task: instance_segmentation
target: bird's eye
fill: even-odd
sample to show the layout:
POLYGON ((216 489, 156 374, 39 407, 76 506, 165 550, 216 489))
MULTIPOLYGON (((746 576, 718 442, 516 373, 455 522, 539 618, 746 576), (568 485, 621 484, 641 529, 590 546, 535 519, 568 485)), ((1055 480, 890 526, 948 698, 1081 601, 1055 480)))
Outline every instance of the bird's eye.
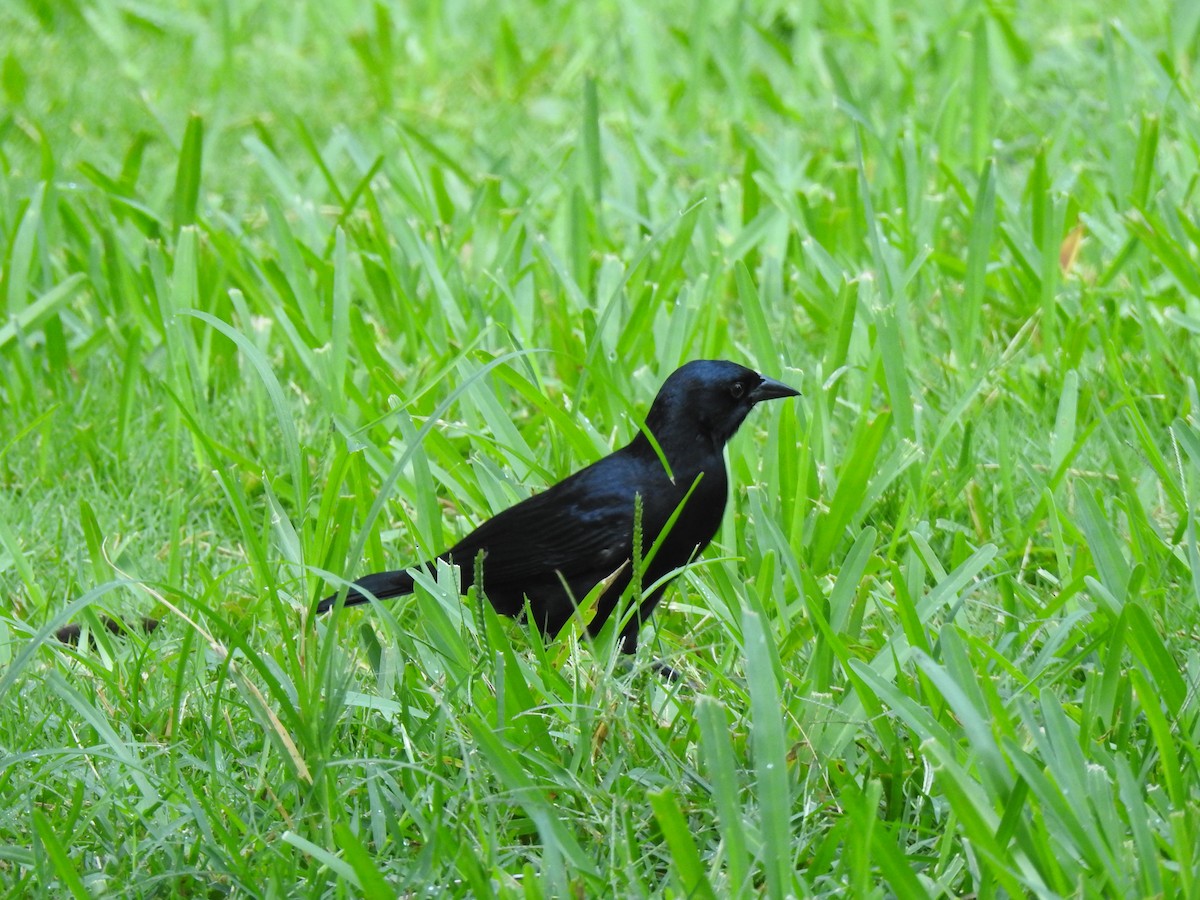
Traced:
POLYGON ((740 400, 745 394, 745 386, 741 380, 733 383, 731 390, 732 397, 736 400, 740 400))

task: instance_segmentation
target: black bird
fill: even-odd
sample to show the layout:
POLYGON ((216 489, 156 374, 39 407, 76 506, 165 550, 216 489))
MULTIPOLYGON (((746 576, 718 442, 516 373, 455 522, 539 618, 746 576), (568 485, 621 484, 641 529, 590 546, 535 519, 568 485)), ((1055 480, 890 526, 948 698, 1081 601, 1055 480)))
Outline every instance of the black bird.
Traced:
MULTIPOLYGON (((632 577, 635 495, 642 498, 642 561, 678 509, 679 513, 646 566, 640 582, 648 588, 691 560, 710 543, 720 525, 727 499, 728 480, 723 448, 757 402, 799 395, 798 391, 731 361, 697 360, 684 365, 667 378, 651 406, 644 428, 629 444, 541 492, 495 515, 437 558, 459 566, 463 592, 474 583, 475 559, 482 552, 483 591, 499 613, 518 617, 527 601, 536 626, 548 637, 555 637, 593 587, 608 579, 587 630, 594 637, 611 616, 632 577)), ((371 574, 355 582, 346 596, 346 606, 412 593, 415 579, 405 570, 371 574)), ((638 610, 621 631, 621 647, 628 654, 636 651, 638 630, 659 602, 665 583, 644 596, 638 610)), ((316 611, 324 613, 336 605, 337 594, 320 601, 316 611)), ((419 565, 431 569, 433 560, 419 565)))

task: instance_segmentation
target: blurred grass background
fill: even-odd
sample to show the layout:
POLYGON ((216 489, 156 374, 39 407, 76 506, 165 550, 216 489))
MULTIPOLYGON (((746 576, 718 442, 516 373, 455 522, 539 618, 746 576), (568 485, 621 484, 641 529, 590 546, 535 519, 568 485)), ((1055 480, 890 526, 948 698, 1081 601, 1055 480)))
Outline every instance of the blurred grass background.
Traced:
POLYGON ((394 896, 428 890, 449 896, 1197 896, 1197 709, 1200 225, 1195 213, 1200 129, 1195 90, 1200 7, 1191 2, 1093 5, 840 3, 386 3, 15 1, 0 8, 0 552, 0 883, 10 896, 394 896), (734 500, 714 548, 676 584, 632 668, 572 636, 550 646, 457 592, 448 572, 408 599, 318 622, 310 604, 344 579, 435 553, 484 518, 625 442, 669 371, 695 357, 732 357, 804 389, 801 402, 758 411, 729 448, 734 500), (161 617, 154 635, 115 641, 98 627, 102 613, 161 617), (47 637, 65 621, 81 621, 96 640, 66 649, 47 637), (661 657, 698 685, 665 685, 649 669, 661 657))

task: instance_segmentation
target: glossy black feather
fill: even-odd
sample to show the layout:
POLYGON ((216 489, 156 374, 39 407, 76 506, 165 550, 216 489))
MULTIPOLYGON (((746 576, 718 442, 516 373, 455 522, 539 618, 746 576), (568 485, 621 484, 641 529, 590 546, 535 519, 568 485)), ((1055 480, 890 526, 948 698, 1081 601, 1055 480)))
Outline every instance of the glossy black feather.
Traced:
MULTIPOLYGON (((659 449, 641 432, 626 446, 486 521, 439 557, 459 567, 463 591, 474 583, 475 559, 482 552, 483 587, 490 602, 503 614, 520 615, 527 599, 537 626, 549 637, 556 635, 590 591, 607 578, 613 580, 600 597, 588 630, 594 636, 610 618, 632 575, 635 496, 642 496, 643 558, 682 503, 682 510, 643 575, 642 584, 647 587, 690 561, 710 543, 720 524, 729 491, 723 448, 758 401, 798 395, 796 391, 733 362, 700 360, 686 364, 666 379, 647 416, 645 429, 653 435, 659 449)), ((397 596, 413 591, 413 578, 404 570, 372 574, 355 582, 345 598, 348 605, 397 596)), ((623 650, 635 651, 639 625, 647 619, 662 595, 663 585, 647 597, 621 634, 623 650)), ((324 613, 335 604, 336 595, 321 601, 317 610, 324 613)))

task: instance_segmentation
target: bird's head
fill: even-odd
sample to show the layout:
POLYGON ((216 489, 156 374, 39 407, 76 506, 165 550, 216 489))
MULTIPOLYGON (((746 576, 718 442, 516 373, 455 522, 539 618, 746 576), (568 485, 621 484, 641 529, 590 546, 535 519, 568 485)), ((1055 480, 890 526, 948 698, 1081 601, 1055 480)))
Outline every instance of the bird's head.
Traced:
POLYGON ((738 364, 722 360, 696 360, 686 364, 670 375, 657 394, 646 420, 646 426, 661 446, 686 446, 697 441, 709 441, 719 451, 733 435, 756 404, 763 401, 800 395, 799 391, 738 364))

